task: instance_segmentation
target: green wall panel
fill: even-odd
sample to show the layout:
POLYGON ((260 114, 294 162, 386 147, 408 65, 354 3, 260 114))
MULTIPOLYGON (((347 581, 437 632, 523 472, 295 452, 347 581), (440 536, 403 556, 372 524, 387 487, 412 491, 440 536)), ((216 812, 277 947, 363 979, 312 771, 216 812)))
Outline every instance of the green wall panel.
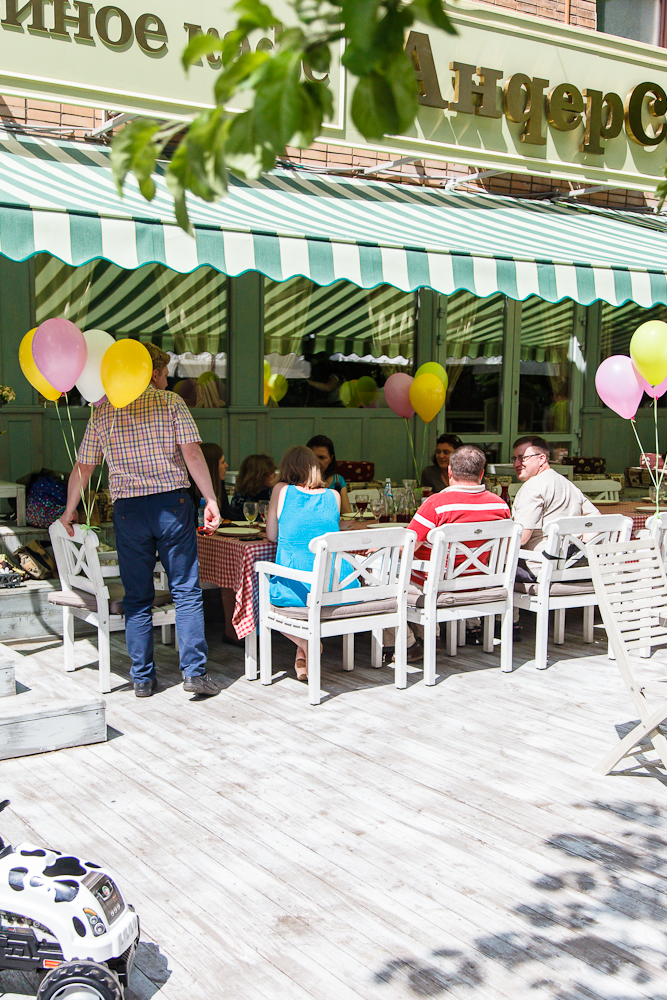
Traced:
POLYGON ((337 457, 346 461, 352 461, 361 460, 364 452, 364 424, 369 422, 361 416, 342 419, 336 416, 336 410, 334 412, 315 421, 315 434, 325 434, 333 441, 337 457))

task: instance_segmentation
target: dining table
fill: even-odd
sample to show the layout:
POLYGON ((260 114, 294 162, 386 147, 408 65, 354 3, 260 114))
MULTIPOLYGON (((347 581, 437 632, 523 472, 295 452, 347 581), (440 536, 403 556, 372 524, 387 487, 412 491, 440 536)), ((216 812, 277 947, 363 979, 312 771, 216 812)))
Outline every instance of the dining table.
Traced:
POLYGON ((593 502, 601 515, 621 514, 631 518, 633 522, 632 538, 638 538, 638 532, 645 528, 647 519, 654 513, 654 509, 648 510, 651 505, 647 502, 635 501, 623 501, 613 504, 598 505, 593 502))
MULTIPOLYGON (((235 594, 235 606, 231 623, 238 638, 245 640, 245 677, 254 681, 258 675, 257 644, 257 632, 259 593, 258 578, 254 568, 257 561, 274 561, 277 545, 266 538, 264 526, 258 528, 250 527, 245 535, 241 526, 236 526, 233 534, 224 527, 210 534, 197 532, 200 581, 233 590, 235 594)), ((341 530, 353 530, 375 524, 369 519, 341 519, 341 530)))

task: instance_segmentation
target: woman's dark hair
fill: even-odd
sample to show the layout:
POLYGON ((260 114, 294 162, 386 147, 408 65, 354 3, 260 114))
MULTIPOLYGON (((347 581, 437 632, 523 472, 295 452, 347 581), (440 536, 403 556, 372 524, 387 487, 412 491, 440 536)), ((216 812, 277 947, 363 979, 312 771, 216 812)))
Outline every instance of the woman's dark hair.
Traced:
MULTIPOLYGON (((457 434, 442 434, 437 438, 436 447, 437 450, 437 445, 448 444, 452 446, 454 450, 455 450, 461 447, 463 443, 457 434)), ((437 465, 436 456, 436 452, 434 452, 432 459, 432 465, 437 465)))
POLYGON ((337 470, 337 465, 333 441, 328 437, 324 435, 316 435, 308 441, 306 447, 313 449, 319 447, 323 447, 327 449, 331 456, 331 460, 329 464, 322 474, 324 479, 328 479, 331 476, 335 475, 337 470))
MULTIPOLYGON (((220 478, 219 469, 219 462, 223 455, 223 451, 219 444, 213 443, 201 443, 201 449, 209 470, 214 494, 219 504, 221 495, 224 488, 220 478)), ((194 484, 198 499, 202 499, 198 487, 194 484)))
POLYGON ((275 473, 276 469, 275 463, 272 457, 265 454, 248 455, 242 461, 236 481, 236 492, 244 496, 255 496, 267 487, 266 481, 269 476, 275 473))

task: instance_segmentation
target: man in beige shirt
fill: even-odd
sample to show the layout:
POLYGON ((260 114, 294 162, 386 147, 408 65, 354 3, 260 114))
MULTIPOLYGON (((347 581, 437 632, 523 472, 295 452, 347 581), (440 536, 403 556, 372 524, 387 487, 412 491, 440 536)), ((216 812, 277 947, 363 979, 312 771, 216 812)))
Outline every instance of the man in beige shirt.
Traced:
MULTIPOLYGON (((548 443, 539 436, 525 436, 518 439, 513 446, 513 463, 517 477, 523 484, 516 495, 512 512, 512 518, 523 526, 522 548, 542 552, 546 541, 546 526, 554 520, 567 517, 595 516, 600 513, 577 486, 565 477, 551 469, 549 460, 550 452, 548 443)), ((525 583, 536 577, 540 567, 540 562, 527 560, 525 564, 520 561, 517 579, 525 583)))

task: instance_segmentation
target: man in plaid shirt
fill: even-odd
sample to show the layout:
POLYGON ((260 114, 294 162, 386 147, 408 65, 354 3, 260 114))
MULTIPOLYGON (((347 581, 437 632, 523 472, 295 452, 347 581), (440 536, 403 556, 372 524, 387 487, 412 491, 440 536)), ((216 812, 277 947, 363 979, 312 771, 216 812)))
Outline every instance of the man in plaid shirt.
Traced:
POLYGON ((147 344, 154 368, 151 383, 140 397, 125 407, 115 410, 108 401, 97 407, 87 426, 68 485, 68 503, 60 520, 72 535, 77 506, 96 466, 106 459, 109 469, 109 486, 114 506, 114 523, 120 575, 125 591, 123 600, 127 649, 132 661, 131 675, 136 697, 150 697, 158 686, 153 652, 152 606, 155 598, 153 577, 157 553, 166 571, 175 605, 180 664, 186 691, 201 695, 219 694, 219 685, 206 674, 207 653, 192 500, 188 494, 189 473, 206 501, 205 526, 210 532, 219 526, 220 516, 208 469, 200 447, 201 438, 193 418, 181 397, 166 390, 169 356, 155 345, 147 344))

